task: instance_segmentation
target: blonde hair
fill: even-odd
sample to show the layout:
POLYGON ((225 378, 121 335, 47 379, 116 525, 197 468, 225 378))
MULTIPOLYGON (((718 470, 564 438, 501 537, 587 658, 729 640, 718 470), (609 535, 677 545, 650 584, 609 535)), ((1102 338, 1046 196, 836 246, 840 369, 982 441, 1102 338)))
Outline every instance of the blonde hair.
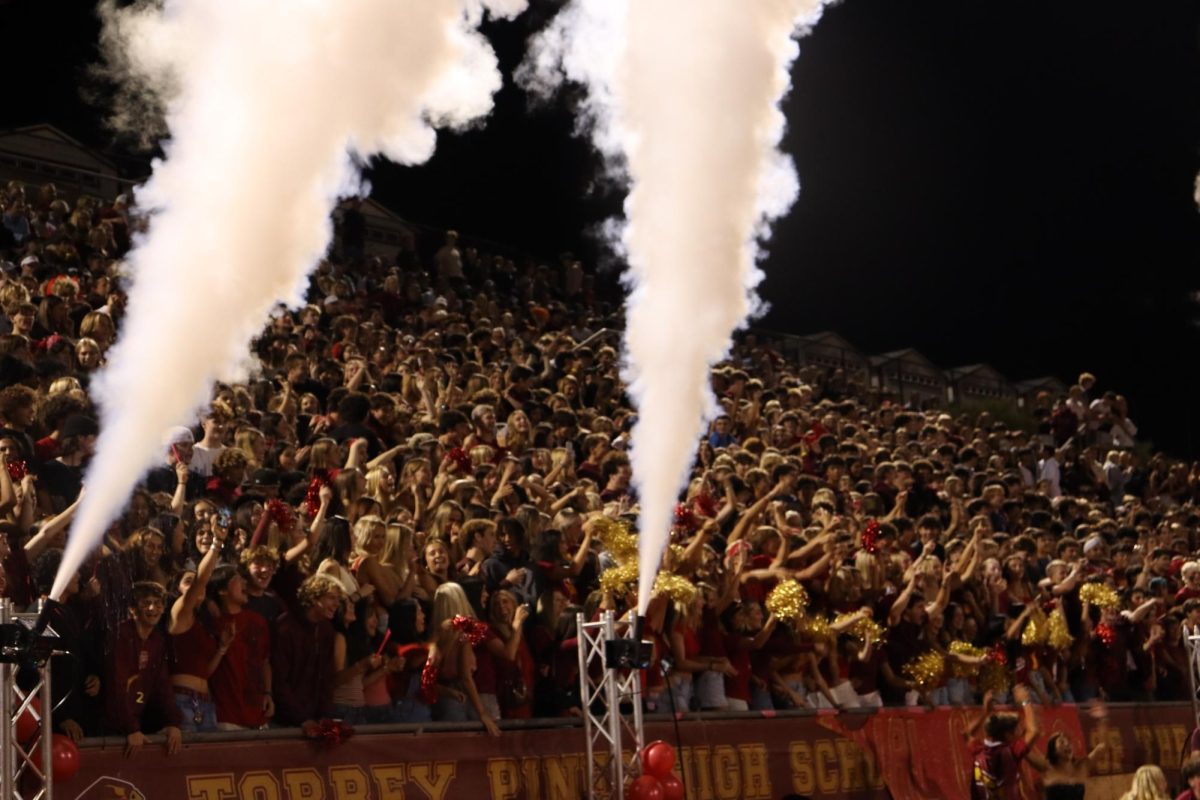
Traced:
POLYGON ((58 394, 82 392, 82 387, 78 379, 71 377, 62 377, 55 379, 50 386, 48 392, 48 396, 53 396, 58 394))
POLYGON ((386 494, 385 477, 391 467, 385 464, 371 469, 366 473, 366 485, 365 494, 380 503, 386 511, 390 510, 394 498, 386 494))
POLYGON ((532 427, 528 422, 528 418, 523 411, 515 410, 508 416, 504 433, 504 445, 507 450, 517 455, 521 455, 531 442, 531 431, 532 427), (527 424, 524 431, 517 431, 514 423, 517 416, 525 416, 527 424))
POLYGON ((93 311, 86 314, 80 324, 79 330, 80 338, 91 338, 99 342, 100 337, 106 338, 111 343, 112 338, 115 334, 115 326, 111 318, 107 313, 99 311, 93 311), (105 331, 98 337, 96 332, 105 331))
POLYGON ((384 547, 379 560, 381 565, 391 569, 402 581, 406 581, 409 573, 409 562, 405 555, 406 546, 410 552, 415 551, 415 532, 413 528, 397 523, 389 523, 386 530, 384 547))
POLYGON ((449 519, 456 512, 465 523, 465 515, 462 508, 456 501, 446 500, 438 506, 428 527, 427 532, 429 539, 440 539, 447 542, 451 541, 451 535, 450 528, 453 523, 449 519))
POLYGON ((458 583, 449 582, 439 585, 434 594, 429 629, 437 639, 445 636, 456 637, 457 633, 453 631, 442 631, 443 625, 455 617, 460 616, 476 619, 476 615, 462 587, 458 583))
POLYGON ((226 448, 219 453, 213 463, 213 474, 227 480, 237 469, 246 467, 250 463, 249 456, 240 449, 226 448))
POLYGON ((398 484, 399 487, 407 487, 414 480, 418 471, 423 468, 432 469, 429 459, 422 457, 410 458, 405 462, 400 474, 398 484))
POLYGON ((341 584, 328 575, 318 574, 309 577, 301 584, 297 591, 297 602, 302 609, 307 609, 316 604, 320 597, 330 593, 335 593, 341 598, 344 594, 341 584))
POLYGON ((366 547, 375 531, 380 528, 384 528, 386 533, 386 525, 382 519, 375 515, 365 515, 357 520, 354 524, 353 530, 354 546, 360 552, 366 552, 366 547))
POLYGON ((0 307, 8 316, 12 316, 17 307, 30 302, 30 294, 23 284, 15 282, 10 282, 0 285, 0 307))
POLYGON ((490 446, 485 444, 479 444, 472 447, 469 452, 470 460, 473 467, 477 467, 489 464, 493 461, 495 453, 494 449, 490 446))
POLYGON ((1161 787, 1168 784, 1161 768, 1155 765, 1143 765, 1136 770, 1130 790, 1123 795, 1120 800, 1172 800, 1161 787))

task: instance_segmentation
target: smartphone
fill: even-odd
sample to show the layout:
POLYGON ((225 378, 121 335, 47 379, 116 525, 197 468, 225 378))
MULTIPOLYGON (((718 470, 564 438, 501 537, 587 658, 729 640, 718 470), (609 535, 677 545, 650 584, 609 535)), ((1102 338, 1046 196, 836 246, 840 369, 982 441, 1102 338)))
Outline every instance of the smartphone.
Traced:
POLYGON ((224 529, 228 529, 231 524, 232 515, 230 509, 226 507, 223 507, 219 509, 217 517, 218 525, 224 529))

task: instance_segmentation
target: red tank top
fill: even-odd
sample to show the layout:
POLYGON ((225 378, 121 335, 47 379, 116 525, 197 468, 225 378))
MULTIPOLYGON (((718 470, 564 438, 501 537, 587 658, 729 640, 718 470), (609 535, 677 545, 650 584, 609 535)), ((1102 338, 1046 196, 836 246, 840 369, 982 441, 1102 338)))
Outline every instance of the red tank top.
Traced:
POLYGON ((173 654, 173 674, 184 674, 207 680, 208 668, 218 649, 218 642, 206 629, 199 619, 196 619, 191 627, 184 634, 170 636, 173 654))

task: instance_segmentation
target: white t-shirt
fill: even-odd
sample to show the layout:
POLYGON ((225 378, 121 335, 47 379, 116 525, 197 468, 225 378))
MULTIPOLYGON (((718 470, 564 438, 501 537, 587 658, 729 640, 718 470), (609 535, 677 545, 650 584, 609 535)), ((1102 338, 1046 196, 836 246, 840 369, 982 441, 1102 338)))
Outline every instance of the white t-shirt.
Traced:
POLYGON ((1061 496, 1060 477, 1060 469, 1057 461, 1054 457, 1050 457, 1039 462, 1039 480, 1043 480, 1047 482, 1049 492, 1052 499, 1061 496))
POLYGON ((189 470, 204 477, 211 477, 215 460, 226 447, 220 446, 213 448, 205 447, 196 443, 193 449, 193 454, 192 459, 189 465, 189 470))

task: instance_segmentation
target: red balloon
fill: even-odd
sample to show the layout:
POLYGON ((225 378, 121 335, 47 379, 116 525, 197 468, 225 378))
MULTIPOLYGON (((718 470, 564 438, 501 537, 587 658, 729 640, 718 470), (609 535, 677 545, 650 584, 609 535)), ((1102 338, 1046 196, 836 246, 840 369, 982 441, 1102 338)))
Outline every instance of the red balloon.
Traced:
MULTIPOLYGON (((52 738, 52 775, 55 783, 65 782, 69 780, 78 772, 80 765, 80 755, 76 744, 68 737, 62 734, 54 734, 52 738)), ((32 754, 33 761, 40 769, 42 762, 41 745, 39 744, 32 754)))
POLYGON ((38 733, 39 723, 32 712, 36 712, 40 718, 41 712, 40 702, 38 697, 34 697, 30 704, 17 720, 16 725, 16 734, 18 742, 25 743, 32 739, 38 733))
POLYGON ((684 787, 680 779, 673 774, 660 779, 660 784, 663 791, 663 800, 684 800, 685 796, 684 787))
POLYGON ((656 740, 645 747, 642 753, 642 764, 643 772, 654 777, 661 779, 671 774, 676 758, 675 750, 668 744, 661 740, 656 740))
POLYGON ((651 775, 642 775, 633 781, 626 795, 629 800, 664 800, 664 795, 662 787, 658 779, 651 775))

